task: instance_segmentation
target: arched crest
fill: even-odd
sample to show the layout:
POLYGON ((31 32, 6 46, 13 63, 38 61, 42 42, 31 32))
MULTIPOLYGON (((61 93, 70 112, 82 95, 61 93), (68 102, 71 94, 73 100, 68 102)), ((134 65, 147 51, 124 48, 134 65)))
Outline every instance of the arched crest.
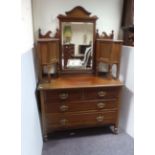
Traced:
POLYGON ((91 13, 87 11, 87 10, 80 6, 78 6, 69 11, 65 12, 67 16, 74 17, 79 17, 77 16, 84 17, 88 17, 92 14, 91 13))
POLYGON ((60 14, 58 17, 60 19, 76 19, 74 20, 79 19, 81 19, 94 20, 94 21, 98 19, 98 17, 96 16, 91 16, 90 17, 91 13, 87 11, 87 10, 80 6, 77 6, 72 9, 72 10, 65 12, 65 15, 60 14))

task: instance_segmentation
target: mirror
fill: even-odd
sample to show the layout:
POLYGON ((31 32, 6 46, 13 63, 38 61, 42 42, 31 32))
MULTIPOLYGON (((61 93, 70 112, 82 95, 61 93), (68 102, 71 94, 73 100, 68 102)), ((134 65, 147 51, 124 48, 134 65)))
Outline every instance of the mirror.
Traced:
POLYGON ((93 23, 85 22, 62 22, 61 33, 62 38, 61 42, 62 50, 61 55, 62 53, 62 69, 67 69, 71 70, 78 69, 83 69, 87 70, 92 69, 93 59, 93 23))
POLYGON ((60 60, 60 65, 61 71, 68 72, 82 72, 86 73, 87 72, 92 73, 95 66, 94 63, 94 47, 96 34, 95 30, 96 28, 96 24, 97 16, 89 16, 92 14, 86 10, 82 7, 78 6, 69 11, 65 12, 65 15, 60 14, 58 16, 60 27, 60 36, 61 40, 60 45, 61 43, 60 60))

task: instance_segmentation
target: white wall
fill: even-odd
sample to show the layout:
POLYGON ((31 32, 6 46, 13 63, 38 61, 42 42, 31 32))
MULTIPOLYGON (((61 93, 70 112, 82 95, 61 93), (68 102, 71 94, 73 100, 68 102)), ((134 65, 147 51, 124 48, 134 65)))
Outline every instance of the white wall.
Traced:
POLYGON ((22 51, 25 52, 29 49, 31 49, 33 46, 33 39, 34 41, 33 34, 32 19, 32 9, 31 0, 22 0, 21 10, 22 16, 21 18, 22 22, 22 29, 21 34, 22 40, 21 44, 22 43, 21 47, 22 45, 22 51))
POLYGON ((22 100, 21 117, 22 137, 22 155, 41 155, 43 143, 42 139, 40 122, 39 117, 37 105, 36 97, 35 97, 36 83, 34 66, 33 57, 33 53, 32 49, 22 55, 21 64, 22 69, 21 73, 22 77, 22 100))
POLYGON ((97 21, 97 28, 98 28, 100 32, 105 31, 108 33, 111 33, 111 29, 115 31, 115 35, 116 39, 118 36, 120 25, 121 20, 122 6, 123 0, 92 0, 44 0, 32 0, 33 4, 33 12, 34 26, 35 36, 37 36, 38 32, 38 28, 42 28, 43 32, 48 32, 46 31, 51 30, 53 33, 59 25, 57 18, 58 14, 64 14, 65 12, 70 10, 74 7, 79 5, 83 7, 94 15, 98 16, 99 18, 97 21))
POLYGON ((134 137, 134 48, 132 47, 127 46, 123 46, 122 53, 121 63, 120 74, 120 78, 123 82, 124 81, 125 86, 123 87, 122 94, 121 105, 120 118, 120 127, 131 136, 134 137))
POLYGON ((20 41, 19 32, 21 20, 20 21, 21 14, 20 13, 21 5, 19 0, 14 1, 4 0, 6 1, 1 1, 0 10, 0 17, 1 21, 0 28, 0 74, 1 72, 0 81, 0 141, 1 145, 0 152, 1 155, 21 155, 21 108, 20 91, 21 93, 20 86, 20 52, 19 41, 20 41))
POLYGON ((32 50, 33 44, 33 36, 32 21, 31 4, 31 0, 22 0, 22 19, 21 17, 22 23, 22 34, 20 39, 20 43, 22 47, 21 66, 21 77, 22 75, 21 83, 22 87, 21 114, 21 125, 22 131, 21 129, 22 135, 21 133, 22 143, 22 155, 41 155, 43 143, 42 139, 40 123, 37 105, 35 94, 37 80, 35 74, 34 60, 33 55, 33 48, 32 50))

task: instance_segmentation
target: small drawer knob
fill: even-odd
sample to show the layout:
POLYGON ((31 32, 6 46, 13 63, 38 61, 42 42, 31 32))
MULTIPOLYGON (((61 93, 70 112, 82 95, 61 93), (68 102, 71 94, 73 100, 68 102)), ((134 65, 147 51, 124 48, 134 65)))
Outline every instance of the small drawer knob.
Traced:
POLYGON ((97 116, 96 118, 97 122, 102 122, 104 120, 104 116, 97 116))
POLYGON ((105 107, 106 105, 107 104, 101 102, 97 104, 97 107, 101 109, 105 107))
POLYGON ((67 111, 69 107, 65 105, 61 105, 63 106, 60 106, 60 110, 63 112, 67 111))
POLYGON ((62 93, 59 95, 60 99, 64 100, 68 98, 68 93, 62 93))
POLYGON ((99 91, 98 94, 99 97, 103 97, 106 96, 106 92, 104 91, 99 91))
POLYGON ((63 127, 64 126, 67 124, 68 120, 66 119, 62 119, 61 121, 60 119, 60 123, 63 127))

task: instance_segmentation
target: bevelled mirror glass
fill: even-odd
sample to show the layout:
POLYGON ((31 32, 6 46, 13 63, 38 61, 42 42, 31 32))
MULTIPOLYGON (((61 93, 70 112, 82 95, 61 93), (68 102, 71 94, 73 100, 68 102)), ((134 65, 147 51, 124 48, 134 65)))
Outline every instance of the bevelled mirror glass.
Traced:
POLYGON ((58 16, 60 28, 60 33, 58 34, 60 37, 61 42, 60 43, 61 45, 60 50, 61 48, 60 55, 60 70, 64 73, 93 73, 95 66, 95 57, 94 59, 95 54, 94 49, 96 34, 96 24, 97 16, 91 16, 91 13, 86 10, 82 7, 78 6, 69 11, 65 12, 65 15, 60 14, 58 16))
POLYGON ((61 43, 61 47, 62 53, 61 51, 62 57, 61 55, 62 59, 62 69, 65 70, 88 70, 92 69, 93 59, 93 27, 93 23, 85 22, 62 22, 61 27, 61 38, 62 36, 61 43))

